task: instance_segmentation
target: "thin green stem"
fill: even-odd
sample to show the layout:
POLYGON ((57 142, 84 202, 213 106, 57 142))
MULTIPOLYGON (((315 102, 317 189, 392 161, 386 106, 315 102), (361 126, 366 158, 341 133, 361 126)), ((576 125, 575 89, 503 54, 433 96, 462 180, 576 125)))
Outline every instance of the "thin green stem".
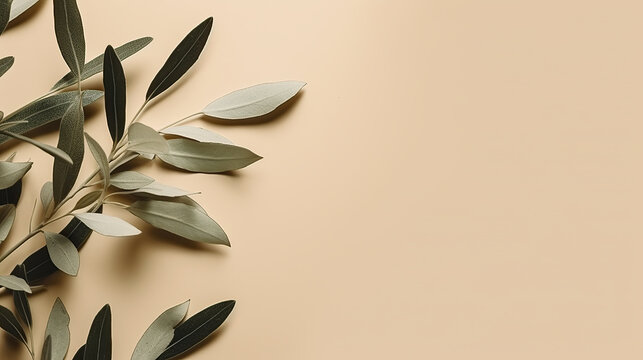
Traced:
POLYGON ((203 114, 202 112, 198 112, 187 116, 172 123, 163 127, 164 128, 159 129, 159 133, 160 132, 168 128, 176 125, 180 123, 188 120, 192 118, 197 116, 201 116, 203 114))

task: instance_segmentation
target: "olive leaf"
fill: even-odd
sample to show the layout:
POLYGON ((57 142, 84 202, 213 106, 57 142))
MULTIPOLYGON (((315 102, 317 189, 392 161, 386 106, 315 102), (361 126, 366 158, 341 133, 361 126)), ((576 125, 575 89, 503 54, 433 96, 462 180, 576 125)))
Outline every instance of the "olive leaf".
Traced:
POLYGON ((46 245, 50 258, 56 267, 65 273, 72 276, 77 276, 80 264, 80 259, 78 251, 72 242, 64 236, 60 234, 45 231, 44 233, 46 240, 46 245))
POLYGON ((214 143, 220 143, 225 144, 234 145, 232 141, 223 136, 203 128, 191 126, 176 126, 160 131, 164 134, 170 135, 174 135, 194 140, 201 142, 214 143))
POLYGON ((13 0, 11 8, 10 16, 9 21, 13 20, 23 13, 38 2, 38 0, 13 0))
POLYGON ((10 310, 5 307, 0 305, 0 328, 5 331, 17 340, 27 345, 27 339, 24 330, 15 316, 10 310))
POLYGON ((9 56, 0 59, 0 76, 4 75, 12 66, 14 64, 14 60, 15 60, 13 56, 9 56))
MULTIPOLYGON (((114 49, 116 54, 121 61, 136 53, 148 45, 153 39, 150 37, 144 37, 129 42, 114 49)), ((100 55, 86 63, 82 72, 81 81, 93 76, 103 71, 104 59, 104 54, 100 54, 100 55)), ((62 89, 77 83, 77 77, 71 72, 69 72, 54 85, 51 90, 54 91, 62 89)))
POLYGON ((173 339, 174 333, 174 328, 184 320, 188 310, 190 301, 189 300, 165 311, 149 326, 137 344, 130 360, 155 360, 160 356, 173 339))
POLYGON ((129 143, 127 147, 127 150, 135 152, 151 154, 163 154, 168 152, 169 148, 166 139, 161 136, 157 131, 147 126, 140 123, 135 123, 130 125, 128 135, 129 143))
POLYGON ((87 133, 84 133, 91 153, 99 166, 100 171, 102 176, 104 180, 105 188, 109 187, 110 175, 110 169, 108 160, 107 156, 102 148, 99 143, 95 140, 87 133))
POLYGON ((51 336, 47 336, 43 344, 43 348, 41 354, 41 360, 52 360, 52 341, 51 336))
POLYGON ((85 61, 85 41, 81 15, 75 0, 54 0, 54 12, 55 32, 58 46, 64 59, 71 71, 78 78, 81 76, 85 61))
MULTIPOLYGON (((26 293, 23 291, 13 291, 13 298, 17 313, 19 318, 31 329, 33 323, 31 310, 29 302, 26 293)), ((26 271, 24 265, 18 265, 14 270, 13 274, 27 281, 26 276, 26 271)))
POLYGON ((52 339, 51 360, 64 360, 68 350, 70 342, 70 329, 69 331, 70 317, 62 301, 58 297, 52 306, 46 327, 45 336, 52 339))
POLYGON ((108 126, 114 145, 123 137, 126 115, 126 81, 122 65, 113 47, 108 46, 105 51, 104 56, 103 77, 103 81, 105 92, 105 108, 108 126))
POLYGON ((84 360, 84 357, 86 345, 82 345, 78 350, 72 359, 73 360, 84 360))
POLYGON ((112 356, 111 322, 111 309, 109 305, 105 305, 98 313, 91 324, 85 347, 84 356, 84 360, 110 360, 112 356))
POLYGON ((124 190, 135 190, 150 184, 156 181, 150 177, 135 171, 124 171, 111 175, 110 182, 111 185, 124 190))
POLYGON ((10 187, 23 178, 26 173, 31 169, 33 163, 29 162, 20 162, 16 163, 3 161, 0 161, 0 189, 5 189, 10 187))
POLYGON ((165 154, 157 154, 162 161, 179 168, 190 171, 205 173, 218 173, 240 169, 249 165, 263 158, 262 157, 245 148, 233 145, 217 143, 204 143, 183 139, 172 139, 166 141, 169 146, 169 151, 165 154))
POLYGON ((29 293, 33 292, 30 287, 25 280, 14 275, 0 275, 0 285, 7 288, 11 290, 22 291, 29 293))
POLYGON ((212 219, 206 214, 194 207, 186 204, 168 201, 148 200, 138 200, 127 208, 134 215, 154 226, 190 240, 214 244, 230 245, 228 238, 222 228, 212 219))
POLYGON ((73 164, 73 161, 70 156, 63 151, 47 144, 42 143, 25 136, 4 130, 0 130, 0 134, 14 138, 28 143, 37 147, 47 153, 69 164, 73 164))
POLYGON ((174 337, 169 345, 165 350, 157 359, 160 360, 165 360, 173 358, 187 351, 198 344, 205 339, 221 326, 233 309, 235 305, 235 300, 229 300, 211 306, 194 315, 175 328, 174 337))
POLYGON ((131 236, 141 234, 140 230, 120 218, 97 213, 82 213, 73 215, 80 220, 91 229, 105 236, 131 236))
POLYGON ((41 189, 40 194, 41 203, 43 208, 44 213, 46 218, 49 218, 51 211, 53 211, 53 183, 49 181, 44 183, 41 189))
POLYGON ((15 205, 11 204, 0 205, 0 243, 2 243, 8 236, 10 232, 14 222, 16 213, 16 209, 15 205))
POLYGON ((166 90, 184 75, 198 59, 206 43, 212 28, 213 18, 211 16, 193 29, 177 46, 166 61, 151 83, 146 94, 146 103, 166 90))
MULTIPOLYGON (((24 133, 60 119, 77 99, 78 95, 76 92, 64 92, 35 101, 27 105, 6 117, 3 122, 18 121, 26 121, 11 128, 13 133, 24 134, 24 133)), ((103 96, 103 92, 95 90, 87 90, 83 92, 83 106, 86 106, 94 102, 103 96)), ((0 144, 5 142, 11 138, 0 135, 0 144)))
POLYGON ((70 192, 74 185, 80 171, 84 155, 83 127, 84 123, 84 115, 82 106, 80 106, 78 97, 76 98, 62 118, 60 125, 58 148, 64 151, 74 160, 72 165, 57 159, 54 160, 53 175, 54 202, 57 204, 70 192))
POLYGON ((213 117, 224 119, 247 119, 266 115, 274 110, 297 94, 307 83, 299 81, 282 81, 277 82, 261 84, 232 92, 212 102, 202 110, 203 114, 213 117))
POLYGON ((128 194, 132 194, 143 193, 165 197, 179 197, 196 194, 195 192, 190 192, 182 189, 167 185, 154 181, 154 182, 134 190, 128 192, 128 194))
POLYGON ((13 127, 18 125, 27 123, 27 121, 10 121, 8 122, 0 122, 0 129, 3 130, 9 129, 13 127))
POLYGON ((11 6, 12 0, 0 0, 0 34, 4 31, 10 19, 11 6))
POLYGON ((17 205, 21 195, 22 189, 22 180, 20 180, 13 185, 5 189, 0 189, 0 205, 9 204, 17 205))
POLYGON ((78 200, 72 211, 85 208, 91 205, 97 200, 99 199, 102 194, 102 190, 95 190, 97 191, 93 191, 86 194, 78 200))

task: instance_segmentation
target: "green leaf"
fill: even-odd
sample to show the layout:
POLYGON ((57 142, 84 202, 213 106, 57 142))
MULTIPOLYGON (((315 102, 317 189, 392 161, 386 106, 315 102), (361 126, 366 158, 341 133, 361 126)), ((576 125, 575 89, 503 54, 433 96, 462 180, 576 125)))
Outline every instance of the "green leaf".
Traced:
POLYGON ((163 134, 180 136, 186 138, 194 140, 201 142, 214 143, 220 143, 225 144, 234 145, 232 141, 228 139, 223 136, 202 128, 191 126, 176 126, 161 131, 163 134))
MULTIPOLYGON (((15 121, 27 121, 25 123, 17 125, 11 128, 13 133, 23 134, 28 131, 35 129, 57 120, 61 119, 69 108, 76 100, 79 95, 75 92, 66 92, 47 97, 33 102, 5 117, 4 122, 15 121)), ((103 91, 87 90, 83 92, 83 106, 87 106, 103 96, 103 91)), ((6 136, 0 136, 0 144, 9 140, 10 138, 6 136)))
POLYGON ((152 183, 139 188, 128 192, 129 194, 144 193, 165 197, 180 197, 195 194, 197 193, 187 191, 182 189, 160 183, 156 181, 152 183))
POLYGON ((15 205, 11 204, 0 205, 0 244, 7 238, 9 234, 15 219, 16 209, 15 205))
POLYGON ((166 201, 148 200, 139 200, 127 208, 130 212, 141 219, 158 228, 191 240, 208 243, 225 245, 230 246, 229 241, 227 236, 221 227, 212 219, 206 214, 194 207, 186 204, 166 201))
POLYGON ((53 209, 53 183, 49 181, 44 183, 41 189, 40 193, 40 197, 44 213, 47 218, 49 217, 50 213, 53 209))
POLYGON ((114 145, 123 137, 126 117, 126 80, 122 65, 112 46, 108 46, 105 51, 104 56, 103 77, 103 81, 105 92, 105 106, 108 126, 114 145))
POLYGON ((52 360, 64 360, 69 348, 70 340, 70 329, 69 331, 70 317, 62 301, 58 297, 54 303, 49 316, 45 333, 45 337, 51 337, 52 341, 52 360))
POLYGON ((38 0, 13 0, 11 8, 10 19, 10 21, 12 21, 27 10, 38 2, 38 0))
POLYGON ((183 76, 198 59, 206 43, 212 28, 213 19, 211 16, 193 29, 179 44, 171 54, 163 66, 152 81, 146 95, 146 103, 166 90, 183 76))
POLYGON ((277 82, 261 84, 232 92, 214 101, 205 107, 202 112, 209 116, 224 119, 247 119, 266 115, 274 110, 297 94, 307 83, 299 81, 283 81, 277 82))
POLYGON ((86 345, 82 345, 78 350, 74 356, 72 360, 84 360, 84 357, 86 345))
POLYGON ((150 177, 135 171, 124 171, 115 174, 111 176, 111 185, 124 190, 135 190, 150 184, 156 181, 150 177))
MULTIPOLYGON (((115 52, 121 61, 124 60, 147 46, 153 39, 150 37, 144 37, 129 42, 116 48, 115 47, 115 52)), ((104 54, 101 54, 85 64, 81 79, 81 80, 85 80, 90 77, 103 71, 104 59, 104 54)), ((53 91, 62 89, 77 83, 76 76, 71 72, 69 72, 54 85, 51 90, 53 91)))
POLYGON ((90 328, 84 353, 84 360, 110 360, 112 356, 111 322, 111 310, 109 305, 105 305, 99 312, 94 319, 90 328))
POLYGON ((205 339, 222 325, 234 308, 235 301, 229 300, 211 306, 192 316, 183 323, 176 327, 173 339, 170 344, 158 358, 158 360, 164 360, 173 358, 184 353, 205 339))
POLYGON ((110 175, 110 169, 108 160, 107 156, 102 148, 99 143, 95 140, 87 133, 85 133, 86 141, 87 139, 88 146, 94 158, 99 166, 100 171, 104 180, 105 188, 109 187, 110 175))
POLYGON ((48 232, 46 230, 44 233, 46 240, 46 245, 51 259, 58 269, 71 276, 77 276, 80 264, 80 260, 78 251, 72 242, 61 234, 48 232))
POLYGON ((4 31, 10 19, 11 3, 13 2, 10 0, 0 0, 0 34, 4 31))
POLYGON ((54 11, 55 33, 59 48, 64 59, 71 71, 79 78, 82 73, 85 61, 85 41, 81 15, 75 0, 54 0, 54 11))
POLYGON ((47 144, 42 143, 25 136, 4 130, 0 130, 0 134, 7 136, 12 137, 21 141, 26 142, 37 147, 47 153, 71 165, 73 161, 70 156, 63 151, 47 144))
POLYGON ((22 180, 20 180, 12 186, 8 188, 4 189, 0 189, 0 204, 4 205, 5 204, 10 204, 17 205, 21 195, 22 191, 22 180))
POLYGON ((140 230, 120 218, 97 213, 82 213, 73 215, 80 220, 91 229, 105 236, 131 236, 141 234, 140 230))
POLYGON ((263 158, 244 148, 232 145, 216 143, 202 143, 190 140, 182 139, 172 139, 167 141, 169 148, 169 152, 165 154, 159 154, 158 157, 163 161, 169 164, 182 169, 195 172, 208 173, 218 173, 240 169, 249 165, 263 158))
POLYGON ((13 185, 17 182, 30 170, 32 166, 32 162, 21 162, 17 163, 0 161, 0 189, 4 189, 8 188, 13 185))
POLYGON ((163 154, 168 152, 169 148, 166 139, 161 136, 157 131, 147 126, 140 123, 135 123, 130 125, 128 136, 129 143, 127 149, 127 150, 141 153, 152 154, 163 154))
POLYGON ((56 158, 54 162, 53 175, 54 202, 57 204, 70 192, 74 185, 80 171, 84 155, 84 143, 83 139, 84 113, 77 97, 76 101, 72 103, 67 111, 63 116, 60 125, 58 148, 69 154, 73 161, 73 166, 56 158))
POLYGON ((25 124, 28 122, 26 121, 11 121, 9 122, 0 122, 0 128, 1 130, 5 130, 21 124, 25 124))
POLYGON ((52 360, 52 341, 51 336, 47 336, 43 344, 43 348, 41 354, 41 360, 52 360))
POLYGON ((0 305, 0 328, 4 330, 13 337, 27 346, 26 336, 24 330, 15 316, 10 310, 5 307, 0 305))
POLYGON ((0 285, 7 288, 11 290, 22 291, 29 293, 32 293, 31 289, 25 280, 14 275, 0 275, 0 285))
POLYGON ((85 208, 91 205, 97 200, 99 199, 103 191, 97 190, 88 193, 82 197, 78 201, 72 210, 76 210, 85 208))
POLYGON ((0 60, 0 76, 4 75, 12 66, 14 64, 14 60, 15 60, 13 56, 9 56, 1 59, 0 60))
POLYGON ((137 344, 137 345, 130 360, 154 360, 162 354, 173 338, 174 334, 174 329, 186 316, 190 302, 189 300, 165 311, 149 326, 137 344))
MULTIPOLYGON (((31 310, 29 302, 26 293, 22 291, 13 291, 13 298, 15 307, 19 318, 31 329, 33 323, 31 310)), ((15 275, 27 281, 26 277, 26 270, 24 265, 18 265, 14 270, 15 275)))

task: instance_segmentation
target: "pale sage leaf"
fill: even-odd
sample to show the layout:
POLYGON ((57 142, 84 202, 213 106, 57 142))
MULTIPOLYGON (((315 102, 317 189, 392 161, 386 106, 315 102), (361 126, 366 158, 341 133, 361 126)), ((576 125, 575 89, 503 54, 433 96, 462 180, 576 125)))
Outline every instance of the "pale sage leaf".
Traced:
POLYGON ((5 204, 0 206, 0 243, 2 243, 8 236, 12 228, 15 218, 16 213, 16 209, 15 205, 11 204, 5 204))
POLYGON ((5 189, 10 187, 20 180, 32 167, 32 162, 16 162, 18 163, 10 162, 0 161, 0 189, 5 189))
POLYGON ((85 61, 85 41, 81 15, 77 5, 76 0, 54 0, 54 15, 55 33, 59 48, 64 59, 71 71, 79 78, 82 73, 85 61))
POLYGON ((209 130, 198 127, 190 126, 175 126, 161 131, 163 134, 180 136, 186 138, 194 140, 201 142, 214 143, 220 143, 225 144, 234 145, 232 141, 221 135, 215 133, 209 130))
POLYGON ((97 200, 99 199, 102 193, 102 191, 98 190, 87 193, 84 196, 80 198, 72 210, 76 210, 85 208, 91 205, 97 200))
POLYGON ((135 190, 150 184, 156 181, 150 177, 135 171, 124 171, 111 175, 110 184, 120 189, 127 190, 135 190))
POLYGON ((87 133, 85 133, 85 137, 87 141, 89 149, 97 163, 104 181, 105 188, 109 187, 110 175, 110 168, 106 153, 104 151, 98 142, 94 139, 87 133))
POLYGON ((45 336, 52 338, 52 360, 64 360, 69 348, 70 340, 70 332, 69 327, 70 321, 70 317, 62 301, 58 297, 52 306, 46 327, 45 336))
POLYGON ((40 193, 40 197, 43 209, 46 215, 46 217, 49 217, 49 211, 51 211, 53 199, 53 183, 49 181, 45 183, 44 183, 41 189, 40 193))
POLYGON ((59 204, 62 199, 70 192, 74 185, 80 171, 84 155, 84 143, 83 139, 84 115, 83 109, 77 97, 63 116, 60 125, 58 148, 68 154, 73 161, 73 165, 58 159, 54 159, 53 176, 53 180, 54 198, 55 204, 59 204))
POLYGON ((10 18, 9 16, 9 21, 12 21, 38 2, 38 0, 13 0, 11 7, 10 18))
POLYGON ((196 194, 195 192, 190 192, 182 189, 167 185, 154 181, 154 182, 134 190, 128 192, 129 194, 144 193, 164 197, 179 197, 196 194))
POLYGON ((189 300, 165 311, 149 326, 137 344, 130 360, 154 360, 163 353, 166 348, 170 343, 174 335, 174 328, 181 323, 187 314, 189 306, 189 300))
POLYGON ((74 214, 74 216, 84 223, 87 226, 91 229, 105 236, 131 236, 140 234, 140 230, 123 220, 119 218, 98 213, 82 213, 80 214, 74 214))
POLYGON ((52 360, 52 340, 51 336, 46 336, 43 346, 41 354, 41 360, 52 360))
POLYGON ((166 139, 161 136, 157 131, 148 126, 139 123, 135 123, 130 126, 128 136, 129 143, 127 147, 127 151, 132 151, 140 153, 151 154, 163 154, 168 152, 169 148, 166 139))
POLYGON ((7 288, 11 290, 22 291, 29 293, 32 293, 31 289, 25 280, 14 275, 0 275, 0 285, 7 288))
POLYGON ((46 240, 46 244, 49 255, 52 261, 57 268, 67 274, 73 276, 77 276, 80 264, 80 260, 78 251, 72 242, 64 236, 60 234, 45 231, 44 233, 46 240))
POLYGON ((165 154, 158 154, 158 157, 163 161, 169 164, 182 169, 194 172, 209 173, 218 173, 240 169, 245 167, 263 158, 262 157, 245 148, 233 145, 217 143, 203 143, 185 139, 172 139, 166 141, 169 146, 169 151, 165 154))

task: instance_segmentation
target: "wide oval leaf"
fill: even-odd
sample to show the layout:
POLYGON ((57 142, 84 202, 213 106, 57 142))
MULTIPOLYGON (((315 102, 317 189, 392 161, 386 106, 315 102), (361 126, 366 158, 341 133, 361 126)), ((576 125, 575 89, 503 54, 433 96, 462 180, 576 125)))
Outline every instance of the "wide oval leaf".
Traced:
POLYGON ((165 311, 149 326, 137 344, 130 360, 154 360, 162 354, 173 338, 174 334, 174 329, 186 316, 189 306, 189 300, 165 311))
POLYGON ((163 161, 169 164, 182 169, 195 172, 208 173, 218 173, 241 169, 263 158, 262 157, 245 148, 233 145, 217 143, 202 143, 190 140, 182 139, 172 139, 167 141, 170 150, 165 154, 159 154, 158 157, 163 161))
POLYGON ((16 163, 10 162, 0 161, 0 189, 5 189, 10 187, 23 178, 26 173, 31 169, 33 163, 29 162, 20 162, 16 163))
POLYGON ((126 150, 146 154, 164 154, 168 152, 169 147, 165 138, 160 135, 157 131, 146 125, 139 123, 135 123, 129 126, 128 138, 129 142, 126 150))
POLYGON ((261 84, 232 92, 212 102, 202 110, 203 114, 213 117, 224 119, 245 119, 257 117, 265 115, 273 111, 297 94, 307 83, 299 81, 282 81, 277 82, 261 84))
POLYGON ((33 293, 30 287, 25 280, 21 278, 14 275, 0 275, 0 286, 5 287, 11 290, 22 291, 29 293, 33 293))
POLYGON ((70 318, 66 309, 59 297, 55 301, 50 313, 45 332, 45 337, 52 337, 52 360, 64 360, 69 348, 70 340, 70 329, 69 331, 70 318))
POLYGON ((46 240, 46 245, 51 259, 55 266, 65 273, 72 276, 77 276, 80 264, 80 259, 78 251, 72 242, 61 234, 44 231, 44 233, 46 240))
POLYGON ((110 184, 120 189, 127 190, 135 190, 150 184, 156 181, 150 177, 135 171, 124 171, 111 175, 111 180, 110 184))
POLYGON ((109 305, 105 305, 96 316, 93 321, 90 328, 84 353, 84 360, 111 360, 112 356, 111 319, 111 309, 109 305))
POLYGON ((81 168, 84 156, 84 143, 83 139, 84 117, 83 107, 81 105, 78 96, 75 101, 71 103, 68 110, 63 116, 60 124, 59 139, 57 147, 69 155, 73 161, 73 165, 58 159, 54 159, 53 176, 54 203, 57 204, 71 191, 75 183, 81 168))
POLYGON ((198 59, 206 43, 212 28, 213 19, 211 16, 193 29, 179 44, 171 54, 155 77, 152 81, 146 94, 146 101, 149 101, 166 90, 184 75, 198 59))
POLYGON ((190 126, 177 126, 162 130, 163 134, 180 136, 186 138, 194 140, 201 142, 216 143, 220 143, 225 144, 234 145, 232 141, 223 136, 202 128, 198 127, 190 126))
POLYGON ((126 80, 122 65, 113 47, 108 46, 105 51, 104 56, 103 77, 103 81, 105 92, 105 107, 108 126, 109 131, 114 144, 116 144, 123 136, 125 126, 126 114, 126 80))
POLYGON ((105 236, 113 236, 117 237, 122 236, 131 236, 141 234, 140 230, 123 220, 119 218, 107 215, 96 213, 82 213, 73 215, 80 220, 91 229, 105 236))
POLYGON ((127 208, 130 212, 141 219, 158 228, 191 240, 196 241, 215 244, 230 245, 228 237, 220 226, 206 214, 194 207, 186 204, 175 202, 151 200, 139 200, 127 208))
POLYGON ((15 218, 16 213, 16 209, 15 205, 11 204, 6 204, 4 205, 0 205, 0 243, 2 243, 8 236, 12 228, 15 218))
POLYGON ((26 345, 27 343, 27 339, 24 330, 15 316, 10 310, 5 307, 0 305, 0 328, 1 328, 17 340, 21 342, 26 345))
POLYGON ((233 309, 235 304, 235 300, 229 300, 211 306, 192 316, 183 323, 176 327, 173 338, 170 344, 162 354, 158 358, 158 360, 165 360, 173 358, 187 351, 204 340, 222 325, 233 309))
POLYGON ((71 71, 79 78, 82 73, 85 61, 85 41, 81 15, 75 0, 54 0, 54 13, 55 33, 59 48, 64 59, 71 71))
POLYGON ((12 66, 14 64, 14 60, 15 60, 13 56, 9 56, 1 59, 0 60, 0 76, 4 75, 12 66))

